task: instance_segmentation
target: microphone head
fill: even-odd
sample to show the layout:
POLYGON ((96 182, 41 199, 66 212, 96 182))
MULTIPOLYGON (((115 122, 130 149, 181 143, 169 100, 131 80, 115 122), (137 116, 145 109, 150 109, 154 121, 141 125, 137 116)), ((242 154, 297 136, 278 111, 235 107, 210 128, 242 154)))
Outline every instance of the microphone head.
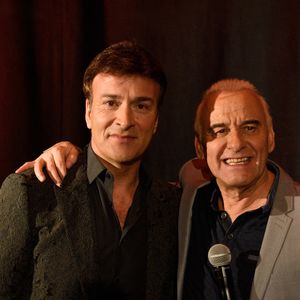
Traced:
POLYGON ((222 244, 214 244, 209 250, 208 255, 208 259, 211 265, 215 267, 220 267, 225 266, 230 264, 231 260, 231 253, 228 247, 222 244))

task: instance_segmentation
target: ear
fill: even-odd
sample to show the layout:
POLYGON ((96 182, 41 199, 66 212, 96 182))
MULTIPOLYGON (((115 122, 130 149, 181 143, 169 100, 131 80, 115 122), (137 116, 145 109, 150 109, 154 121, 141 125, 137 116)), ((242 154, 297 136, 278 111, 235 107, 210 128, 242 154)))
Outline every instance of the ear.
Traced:
POLYGON ((157 115, 154 127, 153 132, 153 134, 155 134, 157 130, 158 124, 159 116, 157 113, 157 115))
POLYGON ((92 109, 90 101, 87 99, 86 98, 85 109, 85 116, 86 124, 88 129, 91 129, 91 117, 90 119, 91 111, 91 107, 92 109))
POLYGON ((194 139, 194 145, 197 157, 202 160, 203 159, 205 159, 204 151, 203 147, 200 142, 197 136, 195 136, 194 139))
POLYGON ((272 126, 270 129, 269 127, 268 134, 268 152, 270 153, 274 150, 275 146, 275 134, 272 126))

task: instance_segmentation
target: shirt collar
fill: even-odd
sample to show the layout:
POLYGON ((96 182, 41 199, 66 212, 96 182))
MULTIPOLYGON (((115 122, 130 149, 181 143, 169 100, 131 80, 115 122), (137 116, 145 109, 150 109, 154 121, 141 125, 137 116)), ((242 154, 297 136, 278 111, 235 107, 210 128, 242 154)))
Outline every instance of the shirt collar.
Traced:
POLYGON ((267 204, 263 207, 263 211, 269 211, 272 207, 274 199, 276 194, 279 181, 280 174, 280 170, 279 169, 272 161, 268 161, 267 163, 267 167, 269 171, 273 173, 275 177, 271 188, 269 192, 267 204))
MULTIPOLYGON (((101 163, 92 149, 91 145, 89 143, 87 154, 87 175, 89 183, 90 185, 98 176, 104 182, 106 175, 108 175, 112 176, 105 166, 101 163)), ((139 173, 139 177, 140 183, 146 186, 150 186, 151 182, 152 182, 151 178, 147 173, 143 165, 141 165, 139 173)))
POLYGON ((103 179, 104 179, 107 172, 107 170, 102 163, 101 163, 92 149, 90 144, 89 143, 87 154, 87 175, 89 183, 90 185, 98 176, 103 179))

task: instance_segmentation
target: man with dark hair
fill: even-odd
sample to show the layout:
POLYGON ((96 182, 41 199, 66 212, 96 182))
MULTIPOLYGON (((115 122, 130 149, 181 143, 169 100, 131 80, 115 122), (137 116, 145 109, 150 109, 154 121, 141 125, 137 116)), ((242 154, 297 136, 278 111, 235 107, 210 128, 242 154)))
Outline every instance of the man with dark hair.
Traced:
POLYGON ((158 107, 162 100, 166 86, 166 79, 163 71, 151 55, 143 48, 135 43, 126 41, 112 45, 96 56, 84 73, 83 88, 86 99, 85 117, 87 126, 91 131, 91 142, 80 155, 77 162, 69 171, 59 189, 49 177, 41 184, 36 178, 32 170, 19 174, 12 174, 3 183, 0 195, 0 299, 121 299, 135 300, 148 299, 156 300, 174 299, 176 295, 177 239, 177 225, 179 198, 179 192, 175 187, 151 180, 141 165, 141 159, 150 142, 158 124, 158 107))

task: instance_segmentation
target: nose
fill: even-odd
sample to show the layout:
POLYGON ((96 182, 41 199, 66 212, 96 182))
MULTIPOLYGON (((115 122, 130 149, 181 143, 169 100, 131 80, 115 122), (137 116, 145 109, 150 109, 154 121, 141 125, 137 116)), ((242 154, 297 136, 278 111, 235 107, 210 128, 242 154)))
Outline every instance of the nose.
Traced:
POLYGON ((235 152, 238 152, 244 148, 245 144, 244 138, 242 134, 242 133, 237 130, 231 130, 227 135, 227 148, 235 152))
POLYGON ((126 129, 132 126, 133 124, 134 116, 133 118, 133 113, 131 109, 128 105, 122 104, 124 105, 120 105, 116 113, 116 124, 124 129, 126 129))

